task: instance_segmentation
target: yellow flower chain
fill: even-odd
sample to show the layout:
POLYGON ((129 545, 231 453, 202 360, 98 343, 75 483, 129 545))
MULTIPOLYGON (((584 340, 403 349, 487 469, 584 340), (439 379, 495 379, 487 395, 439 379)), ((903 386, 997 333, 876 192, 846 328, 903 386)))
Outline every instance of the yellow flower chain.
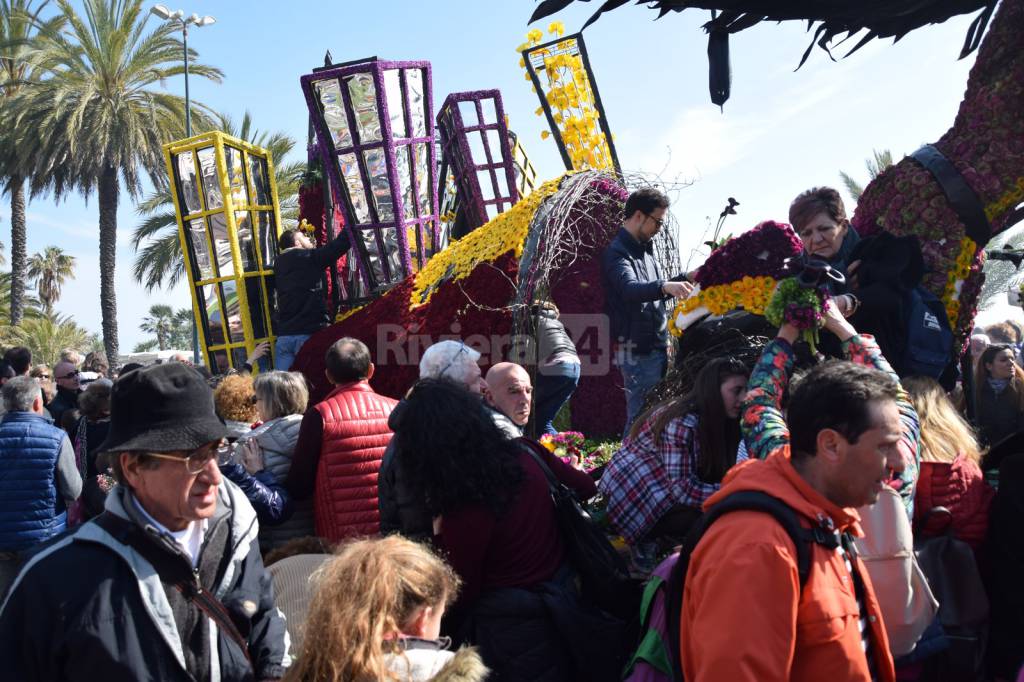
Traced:
POLYGON ((942 297, 950 324, 955 329, 958 320, 960 308, 959 299, 959 289, 968 276, 977 251, 977 245, 970 237, 964 237, 961 243, 961 247, 954 266, 948 276, 945 292, 942 297))
POLYGON ((334 322, 339 323, 367 306, 363 305, 342 312, 338 312, 335 318, 334 322))
POLYGON ((692 297, 678 301, 672 313, 669 331, 676 336, 681 336, 684 331, 676 326, 675 321, 679 314, 687 314, 700 307, 706 307, 712 314, 721 315, 740 307, 749 312, 760 315, 764 313, 765 308, 770 300, 777 284, 776 280, 767 276, 752 277, 747 275, 741 279, 730 283, 710 286, 692 297))
POLYGON ((985 207, 985 214, 989 221, 994 219, 1005 212, 1017 206, 1024 198, 1024 177, 1020 177, 1016 182, 1002 197, 985 207))
MULTIPOLYGON (((608 140, 599 125, 600 115, 596 107, 593 91, 581 55, 565 53, 554 55, 546 50, 541 51, 548 88, 545 98, 550 106, 554 122, 557 127, 574 170, 595 169, 612 169, 614 165, 608 140)), ((521 52, 529 47, 539 45, 544 35, 536 28, 527 33, 528 42, 519 46, 516 52, 521 52)), ((564 33, 564 25, 556 20, 547 28, 550 34, 560 38, 564 33)), ((566 52, 575 46, 575 38, 558 42, 555 49, 566 52)), ((549 139, 551 131, 543 130, 541 134, 542 139, 549 139)), ((543 107, 539 107, 534 113, 539 116, 543 115, 543 107)), ((521 58, 519 64, 526 70, 525 60, 521 58)), ((523 75, 530 81, 529 71, 523 75)))
POLYGON ((451 243, 447 248, 431 257, 420 271, 416 274, 410 299, 410 309, 427 303, 442 279, 459 280, 469 275, 478 264, 493 261, 506 252, 513 251, 517 259, 521 254, 530 224, 539 205, 547 198, 556 192, 564 176, 546 182, 505 212, 500 214, 464 237, 451 243), (426 291, 425 299, 420 301, 426 291))

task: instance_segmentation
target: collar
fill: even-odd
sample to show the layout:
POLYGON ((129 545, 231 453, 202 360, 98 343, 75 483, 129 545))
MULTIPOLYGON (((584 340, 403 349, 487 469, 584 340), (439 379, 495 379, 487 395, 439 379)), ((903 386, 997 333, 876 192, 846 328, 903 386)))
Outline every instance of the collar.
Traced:
POLYGON ((773 455, 781 458, 780 468, 784 476, 803 498, 814 507, 820 510, 815 520, 826 523, 830 521, 834 528, 840 532, 848 530, 856 537, 864 536, 859 524, 860 518, 855 509, 840 507, 826 498, 806 481, 793 466, 791 458, 787 451, 787 455, 773 455))
POLYGON ((626 248, 626 249, 635 255, 640 255, 653 253, 653 244, 650 242, 642 243, 638 240, 623 226, 619 229, 618 238, 626 248))
POLYGON ((329 398, 340 393, 347 392, 374 392, 365 378, 357 381, 340 384, 335 385, 334 389, 326 396, 329 398))
POLYGON ((398 648, 405 651, 416 650, 431 650, 435 651, 448 650, 451 646, 452 641, 450 637, 441 637, 435 640, 431 640, 415 637, 399 636, 396 641, 398 648))

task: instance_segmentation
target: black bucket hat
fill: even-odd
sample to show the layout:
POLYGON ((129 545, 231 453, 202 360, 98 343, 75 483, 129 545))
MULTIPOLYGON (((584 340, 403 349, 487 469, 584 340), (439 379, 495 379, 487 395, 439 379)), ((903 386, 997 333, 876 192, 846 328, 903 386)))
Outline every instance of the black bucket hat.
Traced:
POLYGON ((111 421, 108 436, 98 449, 102 452, 146 451, 163 452, 193 450, 205 444, 228 436, 227 428, 216 416, 212 391, 196 371, 182 363, 167 363, 135 370, 124 375, 115 383, 111 396, 111 421))

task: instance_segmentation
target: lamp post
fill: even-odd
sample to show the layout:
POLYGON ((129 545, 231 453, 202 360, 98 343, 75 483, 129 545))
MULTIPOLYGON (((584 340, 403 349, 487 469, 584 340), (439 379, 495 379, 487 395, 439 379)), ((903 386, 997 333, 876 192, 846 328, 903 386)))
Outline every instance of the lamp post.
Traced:
MULTIPOLYGON (((151 13, 167 22, 172 22, 180 26, 183 33, 183 51, 185 90, 185 119, 186 137, 192 137, 190 102, 188 78, 189 59, 187 45, 188 28, 190 24, 199 27, 211 25, 217 21, 214 17, 207 15, 200 18, 195 12, 185 19, 183 10, 179 9, 173 12, 160 3, 151 8, 151 13)), ((193 323, 192 337, 193 345, 193 362, 198 365, 201 361, 197 326, 193 323)))

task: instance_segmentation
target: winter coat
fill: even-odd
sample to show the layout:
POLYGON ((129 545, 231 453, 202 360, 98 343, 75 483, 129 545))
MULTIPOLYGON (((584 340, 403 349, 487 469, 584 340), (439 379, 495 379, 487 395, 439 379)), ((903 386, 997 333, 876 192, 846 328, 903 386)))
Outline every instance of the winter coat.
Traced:
POLYGON ((979 403, 975 408, 982 441, 989 445, 995 445, 1004 439, 1020 431, 1024 431, 1024 414, 1017 392, 1024 389, 1017 380, 1013 379, 1008 386, 997 394, 987 381, 980 388, 979 403))
POLYGON ((934 507, 946 507, 951 515, 937 514, 928 519, 924 527, 915 530, 926 535, 938 535, 950 527, 956 538, 965 542, 977 551, 981 545, 987 531, 989 511, 995 491, 984 479, 981 468, 973 461, 960 454, 952 463, 924 461, 921 465, 915 501, 914 520, 921 520, 934 507))
POLYGON ((67 522, 66 501, 58 489, 55 472, 58 460, 67 437, 64 431, 48 422, 44 417, 28 412, 6 413, 0 422, 0 551, 23 551, 65 530, 67 522))
POLYGON ((439 640, 426 640, 415 638, 401 638, 402 652, 385 654, 385 664, 389 671, 399 676, 400 682, 481 682, 488 678, 488 670, 475 649, 463 647, 456 652, 447 651, 439 640))
MULTIPOLYGON (((781 525, 768 513, 736 511, 723 516, 711 526, 692 554, 685 585, 681 616, 681 652, 685 679, 691 682, 761 680, 868 682, 871 678, 861 639, 859 601, 841 553, 812 543, 810 573, 802 592, 798 581, 795 545, 781 525), (738 632, 750 633, 748 637, 737 637, 738 632)), ((754 489, 776 497, 794 509, 805 527, 815 527, 819 518, 830 519, 837 531, 863 536, 856 511, 837 507, 808 484, 792 466, 787 452, 776 452, 765 460, 751 460, 729 470, 720 490, 705 503, 705 512, 731 493, 754 489)), ((879 681, 895 680, 892 660, 879 606, 862 560, 855 558, 853 564, 864 582, 866 619, 879 681)))
MULTIPOLYGON (((264 457, 264 472, 272 475, 275 482, 282 484, 287 477, 303 417, 302 413, 280 417, 268 421, 239 438, 239 445, 253 438, 259 445, 264 457)), ((259 536, 261 548, 265 551, 279 546, 295 538, 314 535, 313 503, 311 499, 291 501, 291 514, 287 520, 277 525, 261 525, 259 536)))
POLYGON ((633 352, 643 355, 665 348, 668 343, 666 297, 662 290, 665 281, 650 243, 641 244, 623 227, 602 254, 601 263, 602 280, 605 296, 605 309, 610 318, 610 333, 614 343, 634 343, 633 352))
POLYGON ((538 367, 544 366, 556 357, 561 357, 563 362, 571 362, 580 363, 576 348, 555 311, 546 308, 540 310, 537 316, 537 328, 538 350, 536 360, 538 367))
MULTIPOLYGON (((195 648, 182 645, 183 619, 206 617, 183 601, 176 589, 162 583, 149 561, 91 521, 48 544, 25 564, 0 612, 0 648, 6 679, 125 682, 138 680, 195 681, 186 667, 186 656, 197 656, 195 648)), ((218 506, 209 521, 199 566, 206 587, 222 602, 242 632, 247 633, 252 665, 237 644, 207 620, 207 626, 216 632, 216 647, 207 647, 201 679, 244 681, 280 678, 291 663, 283 618, 273 602, 273 591, 258 549, 256 516, 239 489, 225 480, 218 488, 218 506), (214 545, 225 548, 222 555, 207 554, 214 545)), ((128 490, 118 485, 107 498, 107 512, 140 525, 145 523, 128 490)), ((182 562, 189 558, 166 537, 149 530, 154 543, 182 562)))
POLYGON ((57 427, 61 427, 61 419, 65 411, 78 408, 78 397, 82 391, 80 390, 71 390, 58 386, 56 391, 56 395, 52 401, 47 405, 47 409, 54 423, 57 427))
POLYGON ((349 536, 372 535, 379 532, 377 480, 384 452, 392 436, 387 420, 398 401, 375 393, 365 380, 337 386, 315 409, 323 419, 323 435, 315 482, 314 511, 316 534, 333 542, 349 536))
POLYGON ((347 230, 343 230, 337 238, 323 246, 312 249, 293 247, 285 250, 279 254, 274 265, 277 296, 277 314, 274 331, 279 336, 311 334, 330 323, 325 301, 325 269, 338 260, 349 248, 349 238, 347 230))

